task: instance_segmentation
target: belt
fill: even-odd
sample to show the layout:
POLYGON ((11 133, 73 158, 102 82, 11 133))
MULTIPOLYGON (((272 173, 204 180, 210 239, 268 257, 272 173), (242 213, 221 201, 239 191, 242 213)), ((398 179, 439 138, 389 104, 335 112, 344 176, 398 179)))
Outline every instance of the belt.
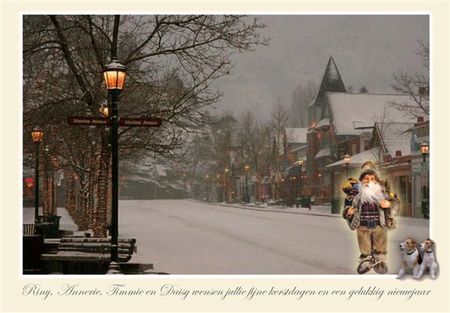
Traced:
POLYGON ((360 221, 360 226, 366 226, 368 228, 374 228, 379 225, 380 225, 380 222, 377 220, 364 220, 360 221))

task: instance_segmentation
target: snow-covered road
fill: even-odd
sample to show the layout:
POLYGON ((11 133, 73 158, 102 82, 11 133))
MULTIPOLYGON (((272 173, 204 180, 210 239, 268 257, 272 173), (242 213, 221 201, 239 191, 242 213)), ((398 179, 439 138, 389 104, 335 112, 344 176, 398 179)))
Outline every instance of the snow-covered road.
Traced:
MULTIPOLYGON (((156 271, 174 274, 355 274, 358 253, 355 233, 350 231, 342 218, 301 214, 285 214, 278 212, 266 212, 214 205, 186 200, 126 200, 119 203, 119 237, 136 237, 138 248, 137 259, 154 263, 156 271)), ((390 233, 389 259, 390 265, 389 272, 396 273, 400 261, 398 243, 406 237, 411 236, 421 239, 428 237, 428 227, 417 225, 400 225, 398 229, 390 233)))

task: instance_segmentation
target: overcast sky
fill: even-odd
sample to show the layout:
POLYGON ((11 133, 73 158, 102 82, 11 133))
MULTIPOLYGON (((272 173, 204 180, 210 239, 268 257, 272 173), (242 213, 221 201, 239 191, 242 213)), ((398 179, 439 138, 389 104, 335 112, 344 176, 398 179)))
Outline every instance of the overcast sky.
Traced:
POLYGON ((368 15, 340 16, 333 15, 320 16, 267 15, 261 17, 263 23, 267 26, 264 30, 264 35, 271 38, 270 45, 258 47, 256 51, 236 56, 233 60, 236 65, 231 75, 220 80, 216 86, 225 94, 217 106, 222 109, 232 110, 237 113, 250 109, 263 121, 269 114, 271 105, 278 98, 288 105, 291 101, 293 90, 300 84, 305 84, 309 79, 319 84, 330 56, 334 58, 345 85, 352 86, 355 92, 363 85, 372 93, 393 93, 390 85, 393 81, 393 74, 396 70, 403 69, 412 73, 423 70, 421 58, 415 54, 418 46, 417 41, 429 42, 429 16, 368 15))

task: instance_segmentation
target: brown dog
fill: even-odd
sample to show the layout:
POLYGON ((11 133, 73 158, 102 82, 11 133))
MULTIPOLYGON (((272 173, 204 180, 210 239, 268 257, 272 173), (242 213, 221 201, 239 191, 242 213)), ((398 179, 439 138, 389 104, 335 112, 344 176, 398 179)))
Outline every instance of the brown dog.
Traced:
POLYGON ((438 266, 436 260, 433 249, 435 245, 434 241, 430 239, 428 239, 419 245, 419 249, 421 250, 422 254, 422 258, 423 260, 420 266, 418 273, 413 278, 420 279, 426 270, 429 270, 430 276, 433 279, 435 279, 438 266))
POLYGON ((415 277, 417 277, 420 265, 420 256, 419 252, 416 247, 416 243, 414 239, 408 237, 405 241, 400 243, 400 249, 403 255, 401 267, 397 276, 398 279, 402 278, 405 274, 410 273, 415 277))

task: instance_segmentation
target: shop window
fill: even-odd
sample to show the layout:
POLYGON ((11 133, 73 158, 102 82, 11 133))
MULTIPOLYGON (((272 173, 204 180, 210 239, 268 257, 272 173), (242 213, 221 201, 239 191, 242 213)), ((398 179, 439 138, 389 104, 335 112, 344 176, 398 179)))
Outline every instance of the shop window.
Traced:
POLYGON ((357 154, 357 145, 356 143, 352 143, 351 148, 351 155, 353 155, 357 154))

